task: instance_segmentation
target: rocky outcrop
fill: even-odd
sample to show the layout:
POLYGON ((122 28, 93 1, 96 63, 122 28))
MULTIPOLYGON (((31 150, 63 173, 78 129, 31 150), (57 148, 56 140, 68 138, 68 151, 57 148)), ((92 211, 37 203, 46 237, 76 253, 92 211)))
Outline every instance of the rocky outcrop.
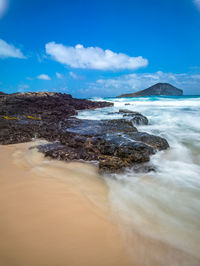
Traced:
POLYGON ((38 138, 47 140, 50 142, 37 148, 47 156, 56 159, 67 161, 75 160, 94 161, 99 162, 99 172, 118 172, 128 167, 133 167, 138 171, 151 171, 155 169, 145 164, 150 160, 150 156, 158 150, 167 149, 169 146, 166 140, 160 137, 139 132, 134 124, 145 123, 146 117, 139 113, 128 110, 120 110, 124 115, 124 119, 102 120, 79 120, 75 116, 79 110, 108 107, 113 105, 107 102, 94 102, 87 100, 73 99, 71 95, 56 93, 26 93, 24 94, 14 94, 5 96, 0 99, 0 144, 7 144, 24 142, 32 140, 32 138, 38 138), (138 121, 131 121, 138 116, 138 121))
POLYGON ((132 121, 133 124, 136 125, 148 125, 149 122, 148 121, 147 117, 146 117, 140 113, 139 112, 131 111, 127 109, 121 109, 120 108, 119 113, 123 113, 124 114, 123 117, 128 117, 132 118, 129 120, 132 121))
POLYGON ((39 92, 37 93, 20 93, 12 94, 5 96, 1 99, 0 106, 0 115, 13 115, 20 119, 24 118, 28 115, 35 115, 43 120, 47 121, 53 120, 54 122, 56 118, 58 120, 64 119, 71 116, 76 115, 78 110, 100 108, 114 105, 108 102, 96 102, 88 100, 82 99, 78 99, 72 98, 72 96, 68 94, 64 94, 51 92, 39 92))
POLYGON ((127 167, 136 167, 136 169, 142 171, 152 170, 152 167, 147 167, 146 165, 138 167, 138 164, 145 163, 150 160, 150 156, 158 150, 163 150, 168 148, 169 146, 166 140, 160 137, 151 135, 150 134, 138 132, 136 128, 128 121, 122 119, 116 120, 103 120, 99 121, 95 120, 85 120, 73 119, 70 124, 71 125, 64 133, 60 135, 59 140, 60 145, 56 144, 48 145, 44 152, 46 156, 67 161, 74 160, 99 161, 99 172, 118 172, 127 167))
POLYGON ((158 83, 144 90, 139 91, 135 93, 123 94, 116 97, 135 97, 152 96, 159 96, 163 95, 170 96, 179 96, 183 95, 183 91, 180 89, 179 89, 168 83, 158 83))
POLYGON ((131 139, 138 142, 139 141, 144 143, 150 146, 156 150, 164 150, 170 147, 168 143, 164 138, 153 135, 143 132, 131 132, 133 133, 128 133, 128 135, 130 138, 131 139))

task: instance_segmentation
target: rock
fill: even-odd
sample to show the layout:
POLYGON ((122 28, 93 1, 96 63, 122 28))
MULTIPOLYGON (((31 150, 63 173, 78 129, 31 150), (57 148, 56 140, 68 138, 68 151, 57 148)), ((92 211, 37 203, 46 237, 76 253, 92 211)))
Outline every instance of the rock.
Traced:
POLYGON ((156 172, 156 170, 154 166, 152 165, 150 165, 145 163, 143 164, 134 164, 132 168, 132 171, 133 169, 135 173, 143 173, 156 172))
POLYGON ((104 156, 103 156, 99 158, 99 173, 103 174, 108 173, 119 173, 124 171, 126 167, 127 168, 130 167, 130 164, 127 162, 123 160, 118 157, 104 156))
POLYGON ((119 109, 119 113, 130 114, 136 114, 139 112, 132 111, 128 109, 119 109))
POLYGON ((121 109, 120 108, 119 113, 124 113, 123 117, 131 117, 131 120, 134 125, 148 125, 148 121, 147 117, 146 117, 140 113, 138 112, 133 111, 126 109, 121 109))
POLYGON ((18 143, 28 141, 35 137, 45 138, 50 141, 57 140, 58 136, 63 129, 63 125, 65 125, 65 120, 70 117, 76 115, 78 110, 97 108, 112 106, 114 104, 107 102, 94 102, 82 99, 74 99, 71 95, 51 92, 42 92, 38 93, 17 93, 5 95, 0 98, 0 118, 1 128, 4 123, 4 129, 1 130, 0 140, 0 144, 18 143), (16 118, 19 120, 8 120, 4 119, 4 115, 10 118, 16 118), (40 120, 35 119, 30 119, 26 116, 30 116, 42 119, 40 120))
POLYGON ((131 117, 134 117, 130 120, 132 121, 134 125, 148 125, 148 119, 144 116, 140 114, 136 114, 131 117))
POLYGON ((61 145, 55 148, 51 148, 48 150, 42 151, 42 149, 40 149, 45 155, 54 159, 62 160, 67 161, 75 161, 79 160, 92 161, 97 161, 98 159, 98 158, 97 154, 93 153, 88 153, 83 147, 79 147, 79 149, 74 148, 67 145, 61 145))
POLYGON ((24 118, 28 115, 37 116, 41 116, 42 120, 54 120, 55 117, 60 120, 77 114, 77 110, 91 109, 111 106, 114 104, 107 102, 94 102, 89 100, 72 98, 72 96, 68 94, 55 93, 51 92, 42 92, 40 93, 21 93, 11 94, 0 98, 0 114, 10 116, 14 115, 19 118, 24 118))
POLYGON ((95 120, 81 120, 74 117, 79 110, 106 107, 113 105, 107 102, 94 102, 87 100, 74 99, 71 95, 55 93, 40 92, 42 93, 28 93, 7 95, 0 98, 0 144, 5 144, 18 143, 30 141, 34 138, 46 139, 50 143, 37 146, 39 151, 44 153, 45 155, 54 159, 68 161, 79 160, 99 162, 99 170, 101 173, 106 172, 116 172, 123 171, 126 167, 135 169, 135 171, 147 171, 148 167, 144 164, 150 160, 150 156, 158 150, 169 148, 167 141, 162 138, 144 133, 139 132, 133 123, 145 123, 145 117, 139 113, 127 110, 119 111, 131 119, 95 120), (3 117, 8 115, 8 120, 3 117))
MULTIPOLYGON (((132 139, 128 139, 126 133, 123 132, 123 134, 110 131, 108 133, 107 124, 108 120, 96 121, 92 121, 94 124, 96 129, 96 125, 101 125, 102 128, 97 128, 99 129, 98 134, 94 129, 94 131, 89 127, 89 131, 86 125, 88 126, 88 120, 82 120, 80 124, 78 124, 78 128, 73 127, 73 131, 70 127, 60 138, 61 143, 64 145, 68 145, 70 149, 70 153, 74 153, 71 148, 77 149, 81 151, 77 158, 81 159, 85 159, 88 153, 87 160, 97 160, 101 161, 99 168, 102 173, 107 166, 107 171, 113 171, 115 165, 118 172, 119 168, 123 168, 122 165, 125 167, 131 167, 135 163, 140 163, 149 161, 150 155, 154 153, 154 149, 150 146, 145 144, 140 141, 132 141, 132 139), (118 166, 114 163, 119 162, 118 166), (106 121, 105 128, 103 124, 106 121), (105 160, 109 160, 106 164, 105 160), (112 164, 112 157, 114 160, 112 164)), ((132 131, 127 132, 128 134, 134 133, 133 129, 132 131)), ((74 160, 76 156, 73 155, 74 160)), ((110 121, 112 125, 112 120, 110 121)))
POLYGON ((180 89, 179 89, 168 83, 158 83, 144 90, 139 91, 135 93, 123 94, 116 97, 135 97, 152 96, 158 96, 162 95, 175 96, 179 96, 183 95, 183 91, 180 89))
POLYGON ((170 147, 169 146, 168 142, 165 139, 158 136, 151 135, 147 133, 143 132, 134 132, 132 133, 128 133, 129 137, 133 140, 136 141, 140 141, 152 147, 157 150, 164 150, 170 147))
POLYGON ((125 159, 131 162, 144 162, 149 160, 149 156, 154 153, 154 152, 153 148, 141 142, 133 141, 125 136, 121 136, 120 134, 116 135, 117 134, 112 135, 103 136, 103 137, 99 139, 97 139, 96 143, 94 143, 100 152, 100 154, 107 155, 111 155, 116 156, 122 158, 127 158, 125 159))
POLYGON ((116 155, 121 158, 126 158, 127 161, 131 163, 137 163, 148 162, 150 159, 150 155, 153 154, 153 149, 149 146, 143 143, 136 142, 134 143, 130 143, 127 145, 119 145, 115 152, 116 155))
POLYGON ((96 120, 72 119, 70 123, 70 127, 65 131, 69 132, 79 134, 86 136, 100 136, 104 134, 112 133, 117 132, 115 133, 120 133, 137 132, 137 129, 133 126, 132 122, 124 119, 103 120, 96 120))

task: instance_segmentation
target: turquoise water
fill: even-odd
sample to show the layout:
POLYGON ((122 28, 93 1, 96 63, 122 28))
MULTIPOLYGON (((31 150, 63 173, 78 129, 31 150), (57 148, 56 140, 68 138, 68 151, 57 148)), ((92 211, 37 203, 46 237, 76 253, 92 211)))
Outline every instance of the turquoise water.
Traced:
POLYGON ((155 96, 152 97, 130 98, 113 98, 95 99, 96 101, 103 100, 114 102, 114 107, 87 111, 83 111, 79 113, 79 118, 84 119, 107 119, 122 118, 122 114, 109 114, 117 111, 122 108, 140 112, 149 118, 149 125, 145 126, 137 126, 138 130, 161 136, 167 139, 170 145, 170 149, 166 151, 162 151, 157 153, 151 157, 151 162, 157 169, 156 173, 138 174, 132 170, 128 170, 124 174, 105 177, 107 183, 109 188, 109 197, 112 210, 115 216, 119 218, 124 225, 127 237, 131 234, 131 231, 136 230, 142 234, 151 238, 163 241, 200 259, 200 96, 159 97, 155 96))

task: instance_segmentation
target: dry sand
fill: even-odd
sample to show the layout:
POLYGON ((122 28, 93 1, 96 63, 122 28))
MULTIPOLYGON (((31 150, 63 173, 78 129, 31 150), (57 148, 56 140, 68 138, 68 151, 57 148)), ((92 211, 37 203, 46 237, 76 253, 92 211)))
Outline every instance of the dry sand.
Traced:
POLYGON ((82 163, 67 163, 48 160, 35 150, 28 150, 32 143, 4 146, 0 146, 0 167, 1 171, 0 178, 0 266, 69 266, 91 266, 117 265, 121 266, 132 265, 126 253, 124 243, 116 225, 111 218, 108 204, 107 195, 108 191, 103 179, 99 177, 95 166, 82 163))

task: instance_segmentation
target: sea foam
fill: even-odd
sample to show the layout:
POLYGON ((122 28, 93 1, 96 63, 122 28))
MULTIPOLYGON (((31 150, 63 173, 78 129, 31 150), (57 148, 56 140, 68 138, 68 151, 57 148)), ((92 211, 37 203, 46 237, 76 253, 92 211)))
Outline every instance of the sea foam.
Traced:
POLYGON ((161 136, 167 139, 170 145, 170 150, 159 152, 151 157, 151 163, 157 168, 156 172, 144 174, 135 173, 133 170, 129 170, 125 173, 120 175, 107 176, 105 179, 109 187, 109 197, 111 206, 113 213, 118 219, 125 233, 126 237, 130 237, 132 231, 136 231, 153 239, 165 242, 174 247, 190 254, 200 259, 200 125, 199 121, 200 111, 200 96, 166 97, 155 97, 131 98, 106 98, 100 100, 107 100, 114 103, 114 107, 107 108, 89 111, 83 111, 79 113, 79 118, 84 119, 106 119, 123 118, 122 114, 114 114, 123 108, 139 112, 148 117, 150 125, 144 126, 138 126, 138 130, 161 136))

